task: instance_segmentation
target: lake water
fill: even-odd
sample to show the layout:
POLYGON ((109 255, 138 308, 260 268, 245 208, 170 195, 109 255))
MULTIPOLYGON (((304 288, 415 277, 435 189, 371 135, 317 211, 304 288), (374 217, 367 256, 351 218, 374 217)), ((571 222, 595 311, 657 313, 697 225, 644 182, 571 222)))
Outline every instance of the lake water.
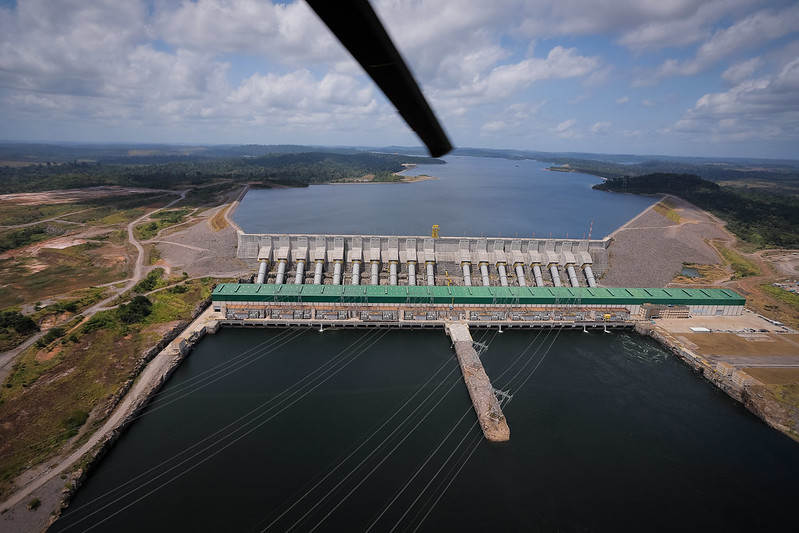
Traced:
MULTIPOLYGON (((474 331, 475 339, 490 346, 481 357, 494 386, 513 395, 503 407, 511 430, 511 441, 494 445, 483 439, 448 338, 440 331, 224 330, 203 340, 179 368, 142 417, 127 430, 89 478, 53 531, 427 531, 764 531, 792 528, 799 494, 799 445, 766 425, 650 340, 630 333, 474 331)), ((604 236, 649 205, 652 199, 592 191, 596 177, 543 171, 541 162, 448 157, 449 165, 414 169, 443 179, 414 184, 315 186, 305 189, 251 191, 234 217, 249 232, 287 232, 427 234, 432 224, 441 224, 443 235, 582 235, 594 219, 594 237, 604 236)))
POLYGON ((768 427, 653 342, 631 333, 533 332, 475 332, 490 348, 481 356, 495 386, 514 395, 504 409, 512 433, 509 443, 489 443, 482 438, 448 338, 440 331, 224 330, 205 339, 181 366, 147 412, 122 437, 90 477, 53 531, 335 531, 416 531, 762 531, 778 530, 795 523, 799 445, 768 427))
POLYGON ((441 225, 441 236, 504 236, 573 238, 587 236, 592 221, 594 238, 604 237, 654 202, 652 198, 592 190, 592 186, 602 180, 598 177, 581 174, 545 171, 548 164, 536 161, 513 161, 504 159, 449 156, 446 165, 421 165, 407 172, 412 175, 425 174, 441 178, 416 183, 378 184, 315 185, 305 188, 252 190, 247 195, 232 218, 248 233, 283 233, 428 235, 433 224, 441 225))

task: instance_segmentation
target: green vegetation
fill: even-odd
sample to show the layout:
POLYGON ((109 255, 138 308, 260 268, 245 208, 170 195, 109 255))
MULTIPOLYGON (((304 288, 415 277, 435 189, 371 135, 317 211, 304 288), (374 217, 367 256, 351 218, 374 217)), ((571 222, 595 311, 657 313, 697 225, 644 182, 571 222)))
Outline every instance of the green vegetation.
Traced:
POLYGON ((64 294, 89 285, 101 285, 124 277, 125 263, 105 260, 100 252, 96 253, 91 245, 81 245, 62 249, 41 249, 35 257, 23 256, 0 259, 0 277, 5 283, 0 288, 0 300, 4 305, 9 306, 45 299, 55 294, 64 294))
MULTIPOLYGON (((79 203, 63 204, 61 209, 55 212, 45 209, 51 206, 23 206, 6 206, 0 207, 0 217, 4 218, 5 225, 24 224, 65 213, 63 220, 77 223, 93 225, 105 225, 126 222, 142 215, 145 207, 156 207, 164 205, 176 197, 172 194, 166 194, 160 193, 128 194, 121 196, 112 196, 86 200, 79 203), (63 209, 64 204, 70 209, 63 209)), ((70 226, 53 222, 0 230, 0 253, 26 246, 64 234, 70 226)), ((164 228, 173 223, 174 214, 169 210, 166 220, 155 222, 164 228)), ((84 246, 99 246, 99 243, 92 243, 84 246)), ((182 210, 177 210, 179 216, 183 214, 182 210)))
POLYGON ((673 209, 669 202, 664 200, 657 203, 653 208, 654 210, 668 219, 674 222, 679 224, 681 221, 679 214, 673 209))
POLYGON ((95 313, 81 328, 79 333, 86 335, 100 329, 109 329, 117 324, 115 313, 110 310, 106 310, 95 313))
POLYGON ((64 231, 57 228, 40 225, 36 225, 12 230, 0 232, 0 253, 32 244, 57 235, 64 231))
POLYGON ((757 264, 743 256, 734 250, 717 241, 711 241, 712 245, 719 253, 732 270, 733 274, 732 279, 738 279, 746 277, 762 275, 762 273, 757 264))
POLYGON ((40 329, 30 317, 23 315, 18 310, 8 310, 0 312, 0 330, 13 330, 17 333, 25 334, 37 331, 40 329))
POLYGON ((120 305, 117 309, 117 315, 120 321, 125 324, 132 324, 140 322, 146 317, 152 313, 152 303, 146 296, 138 295, 128 304, 120 305))
POLYGON ((100 287, 93 287, 85 289, 81 289, 72 293, 73 297, 55 302, 37 310, 31 317, 35 322, 40 323, 49 317, 65 313, 78 313, 101 300, 105 294, 107 289, 100 287))
POLYGON ((88 419, 89 415, 88 411, 77 409, 71 412, 62 422, 62 426, 65 432, 65 436, 68 438, 75 436, 86 421, 88 419))
POLYGON ((43 336, 39 339, 36 343, 38 347, 43 348, 47 346, 55 340, 64 336, 66 332, 63 328, 59 327, 53 327, 43 336))
POLYGON ((133 291, 139 293, 144 293, 149 292, 163 285, 162 277, 165 269, 158 267, 149 272, 140 282, 133 287, 133 291))
MULTIPOLYGON (((152 159, 153 164, 142 164, 142 158, 108 158, 105 163, 80 161, 66 162, 55 165, 40 164, 21 167, 0 167, 0 194, 112 185, 165 189, 183 189, 218 183, 222 180, 229 182, 228 189, 239 183, 253 181, 260 182, 265 186, 302 186, 311 183, 320 183, 356 177, 379 172, 398 172, 404 170, 403 163, 443 163, 433 158, 362 152, 341 153, 321 152, 271 153, 254 157, 193 157, 152 159)), ((209 189, 202 191, 204 199, 218 191, 209 189)))
MULTIPOLYGON (((0 393, 0 497, 8 490, 9 481, 24 469, 42 462, 58 450, 88 422, 90 413, 103 412, 123 384, 134 376, 134 371, 142 353, 163 336, 163 324, 178 320, 188 320, 198 303, 209 296, 214 279, 184 280, 178 285, 153 293, 149 298, 139 295, 116 309, 98 312, 90 320, 70 331, 79 316, 63 328, 67 334, 49 350, 42 350, 35 346, 23 352, 0 393)), ((91 418, 92 428, 103 420, 91 418)))
POLYGON ((767 195, 748 192, 728 187, 724 187, 695 175, 655 173, 642 176, 613 178, 594 186, 595 189, 640 194, 653 194, 664 193, 673 194, 715 214, 727 222, 727 228, 734 233, 742 240, 760 247, 775 247, 790 248, 799 246, 799 197, 782 195, 767 195))
POLYGON ((394 172, 386 171, 375 172, 372 182, 377 182, 384 183, 403 182, 404 177, 394 172))
POLYGON ((6 351, 16 346, 35 333, 39 331, 39 327, 33 319, 27 316, 23 315, 17 310, 7 310, 0 312, 0 351, 6 351))
POLYGON ((782 289, 769 283, 760 284, 760 287, 764 292, 785 303, 796 311, 799 311, 799 294, 782 289))
POLYGON ((42 205, 25 205, 23 210, 18 205, 12 202, 0 203, 0 225, 10 226, 37 222, 38 221, 69 214, 81 209, 70 203, 42 205))
POLYGON ((551 167, 550 170, 563 170, 599 176, 609 179, 641 176, 655 173, 692 174, 714 182, 733 185, 739 188, 758 190, 764 192, 799 193, 799 171, 794 162, 768 161, 725 161, 709 158, 662 157, 658 159, 649 159, 638 156, 610 156, 592 155, 597 158, 579 158, 549 153, 532 153, 535 159, 569 166, 566 170, 561 167, 551 167), (619 160, 626 161, 620 164, 619 160))
POLYGON ((159 250, 156 246, 151 244, 146 247, 147 251, 147 264, 152 265, 156 264, 162 258, 161 254, 159 250))
POLYGON ((138 240, 149 240, 156 236, 160 230, 173 225, 179 224, 185 221, 187 215, 193 211, 189 208, 183 208, 179 209, 173 209, 160 211, 150 216, 155 219, 149 222, 135 227, 135 235, 138 240))

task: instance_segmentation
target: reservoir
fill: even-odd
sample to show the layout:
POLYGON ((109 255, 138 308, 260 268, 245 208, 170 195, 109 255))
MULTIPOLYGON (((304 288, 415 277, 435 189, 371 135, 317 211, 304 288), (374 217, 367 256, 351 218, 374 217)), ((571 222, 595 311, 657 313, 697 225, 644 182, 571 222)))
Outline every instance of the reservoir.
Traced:
POLYGON ((590 188, 602 178, 583 174, 546 171, 547 163, 525 160, 516 161, 493 158, 447 156, 445 165, 421 165, 406 172, 411 175, 426 174, 440 178, 416 183, 313 185, 307 188, 252 190, 246 196, 233 217, 246 233, 282 233, 428 235, 433 224, 440 224, 443 236, 480 236, 531 237, 580 238, 587 236, 593 219, 593 238, 603 238, 654 202, 652 198, 599 191, 590 188))
POLYGON ((145 414, 126 431, 85 484, 53 531, 389 531, 397 524, 397 531, 581 531, 772 530, 793 522, 798 494, 799 446, 746 411, 648 338, 626 333, 474 331, 475 339, 489 345, 481 359, 495 386, 514 395, 503 407, 512 431, 509 443, 491 443, 482 438, 448 338, 440 331, 224 330, 205 339, 180 367, 145 414), (318 376, 318 388, 300 388, 318 376))
MULTIPOLYGON (((501 404, 512 433, 507 443, 488 443, 482 436, 448 337, 441 331, 270 329, 224 329, 204 339, 180 366, 140 419, 133 423, 93 471, 52 531, 376 531, 580 531, 771 530, 795 523, 799 445, 769 427, 649 339, 630 333, 472 330, 473 338, 487 347, 480 357, 494 387, 513 396, 501 404)), ((542 162, 447 156, 448 165, 419 166, 412 171, 441 177, 413 184, 333 185, 250 191, 233 218, 248 232, 298 232, 426 235, 435 223, 447 235, 583 237, 594 220, 593 238, 605 236, 652 203, 653 199, 591 190, 598 177, 545 171, 542 162)))

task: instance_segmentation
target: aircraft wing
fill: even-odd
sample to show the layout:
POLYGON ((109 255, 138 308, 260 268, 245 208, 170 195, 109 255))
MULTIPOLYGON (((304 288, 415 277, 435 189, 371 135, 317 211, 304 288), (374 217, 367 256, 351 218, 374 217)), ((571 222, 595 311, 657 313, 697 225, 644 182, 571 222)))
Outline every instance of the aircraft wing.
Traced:
POLYGON ((306 0, 310 6, 360 64, 396 108, 405 121, 416 133, 425 144, 433 157, 439 157, 449 152, 452 148, 450 141, 426 100, 407 66, 394 45, 376 14, 367 0, 306 0))

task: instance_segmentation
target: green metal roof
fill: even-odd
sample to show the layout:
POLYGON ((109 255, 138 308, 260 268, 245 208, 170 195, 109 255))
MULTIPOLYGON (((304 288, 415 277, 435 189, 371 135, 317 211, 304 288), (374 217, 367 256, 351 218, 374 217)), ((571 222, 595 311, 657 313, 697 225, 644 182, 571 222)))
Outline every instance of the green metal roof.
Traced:
POLYGON ((634 288, 541 287, 392 286, 384 285, 287 285, 265 284, 219 284, 212 293, 212 301, 268 302, 373 303, 496 304, 539 304, 639 305, 644 303, 674 305, 744 305, 746 299, 730 289, 634 288))

